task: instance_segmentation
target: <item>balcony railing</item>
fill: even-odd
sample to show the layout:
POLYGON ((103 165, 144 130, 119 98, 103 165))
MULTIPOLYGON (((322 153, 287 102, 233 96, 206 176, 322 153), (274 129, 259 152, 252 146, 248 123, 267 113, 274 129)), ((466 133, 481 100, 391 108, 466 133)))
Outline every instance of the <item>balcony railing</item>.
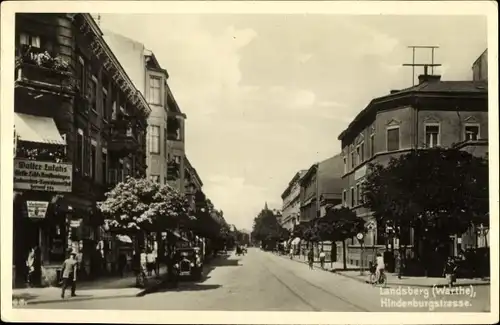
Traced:
POLYGON ((69 65, 65 60, 58 56, 54 57, 49 54, 38 49, 33 49, 29 47, 23 46, 18 51, 15 64, 15 79, 17 85, 24 84, 52 88, 56 87, 59 90, 74 91, 76 87, 76 82, 70 71, 69 65))
POLYGON ((111 151, 129 153, 134 152, 141 151, 142 147, 140 145, 138 138, 134 133, 132 127, 111 127, 110 140, 107 148, 111 151))

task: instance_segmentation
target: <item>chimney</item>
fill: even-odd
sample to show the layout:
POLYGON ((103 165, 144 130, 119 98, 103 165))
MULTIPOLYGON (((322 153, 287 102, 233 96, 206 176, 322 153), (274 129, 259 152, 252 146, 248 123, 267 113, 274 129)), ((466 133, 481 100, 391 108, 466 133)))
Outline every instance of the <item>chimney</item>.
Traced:
POLYGON ((441 76, 439 75, 431 75, 426 74, 422 75, 419 75, 418 80, 419 78, 419 84, 421 84, 425 82, 438 82, 441 80, 441 76))

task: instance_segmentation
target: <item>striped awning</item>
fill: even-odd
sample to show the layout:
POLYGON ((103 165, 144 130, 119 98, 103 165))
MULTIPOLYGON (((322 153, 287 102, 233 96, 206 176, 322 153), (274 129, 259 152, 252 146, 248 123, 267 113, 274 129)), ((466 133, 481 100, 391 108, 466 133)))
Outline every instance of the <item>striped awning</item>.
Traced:
POLYGON ((19 140, 29 142, 43 143, 50 144, 65 145, 66 141, 62 138, 54 121, 52 118, 19 113, 15 113, 15 128, 18 141, 19 140))

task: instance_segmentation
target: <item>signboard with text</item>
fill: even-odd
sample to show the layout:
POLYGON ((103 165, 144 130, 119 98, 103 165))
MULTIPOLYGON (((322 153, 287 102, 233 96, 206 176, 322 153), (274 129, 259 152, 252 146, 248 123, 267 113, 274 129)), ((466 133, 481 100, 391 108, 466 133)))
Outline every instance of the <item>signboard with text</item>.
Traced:
POLYGON ((28 218, 45 218, 49 202, 43 201, 26 201, 27 207, 28 218))
POLYGON ((14 159, 14 189, 23 190, 45 191, 52 192, 71 192, 72 184, 72 165, 69 163, 62 163, 46 162, 23 159, 14 159))

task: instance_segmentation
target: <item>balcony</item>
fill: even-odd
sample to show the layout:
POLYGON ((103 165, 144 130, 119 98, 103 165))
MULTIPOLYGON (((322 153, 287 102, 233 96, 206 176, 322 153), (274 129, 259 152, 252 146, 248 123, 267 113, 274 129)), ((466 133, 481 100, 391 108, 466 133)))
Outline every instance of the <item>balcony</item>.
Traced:
POLYGON ((110 131, 110 140, 108 144, 108 150, 119 153, 123 156, 131 153, 142 152, 142 147, 138 138, 130 121, 121 120, 117 120, 112 123, 109 129, 110 131))
POLYGON ((71 95, 74 91, 76 87, 76 81, 73 77, 68 62, 59 56, 53 57, 46 52, 42 53, 40 49, 35 50, 29 47, 22 47, 18 51, 15 64, 15 83, 16 87, 21 87, 34 88, 51 92, 57 92, 57 94, 62 94, 71 95))

